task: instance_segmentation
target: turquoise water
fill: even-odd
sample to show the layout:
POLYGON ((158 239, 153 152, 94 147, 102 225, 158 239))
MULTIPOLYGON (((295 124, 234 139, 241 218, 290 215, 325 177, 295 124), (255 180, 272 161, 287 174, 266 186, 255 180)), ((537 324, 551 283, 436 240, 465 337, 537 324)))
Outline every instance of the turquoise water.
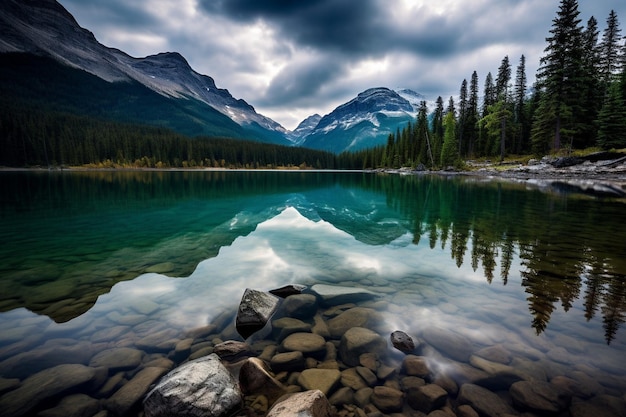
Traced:
POLYGON ((245 288, 268 290, 290 283, 322 283, 374 289, 383 298, 375 305, 384 315, 387 328, 418 335, 429 326, 453 330, 482 346, 501 345, 514 352, 538 351, 545 362, 581 371, 612 389, 622 389, 626 370, 626 204, 622 201, 516 183, 457 177, 383 175, 368 173, 278 172, 1 172, 0 182, 0 376, 22 380, 65 359, 46 359, 46 346, 74 344, 91 353, 74 361, 89 363, 90 355, 112 346, 138 346, 151 354, 159 350, 144 347, 162 345, 165 352, 191 330, 232 318, 245 288))

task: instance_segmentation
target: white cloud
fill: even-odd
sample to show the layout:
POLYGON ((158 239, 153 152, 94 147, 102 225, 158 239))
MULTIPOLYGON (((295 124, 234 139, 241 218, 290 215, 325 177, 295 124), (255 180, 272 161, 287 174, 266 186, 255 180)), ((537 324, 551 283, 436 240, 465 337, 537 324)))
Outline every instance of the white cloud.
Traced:
MULTIPOLYGON (((245 99, 260 112, 291 128, 312 113, 326 114, 367 88, 378 86, 409 87, 435 98, 456 95, 463 79, 469 79, 473 71, 477 70, 481 90, 487 71, 495 74, 503 56, 508 55, 514 71, 521 55, 525 55, 530 86, 559 4, 542 0, 476 0, 462 5, 456 0, 429 1, 425 0, 363 0, 339 3, 323 0, 310 7, 294 3, 289 9, 279 10, 274 2, 258 3, 246 0, 229 3, 216 3, 205 0, 160 0, 153 2, 128 2, 120 0, 61 0, 62 4, 105 45, 121 49, 134 56, 143 56, 166 51, 180 52, 196 71, 213 77, 220 88, 227 88, 235 97, 245 99)), ((622 24, 626 21, 626 4, 610 0, 580 3, 582 25, 594 14, 602 31, 610 10, 615 9, 622 24)))

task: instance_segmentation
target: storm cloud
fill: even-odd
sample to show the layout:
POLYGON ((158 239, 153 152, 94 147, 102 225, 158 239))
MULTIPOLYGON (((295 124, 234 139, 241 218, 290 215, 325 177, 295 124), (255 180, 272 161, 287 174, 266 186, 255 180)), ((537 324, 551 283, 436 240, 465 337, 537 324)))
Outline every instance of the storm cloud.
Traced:
MULTIPOLYGON (((125 0, 60 0, 82 26, 94 32, 98 40, 108 46, 119 48, 137 57, 165 51, 177 51, 184 55, 196 71, 212 76, 219 87, 229 89, 234 96, 245 99, 259 111, 291 129, 301 120, 313 113, 325 114, 365 89, 378 86, 411 88, 433 100, 440 95, 446 99, 457 95, 462 81, 477 71, 481 86, 488 72, 495 73, 503 57, 508 55, 514 71, 521 54, 526 55, 527 75, 532 82, 559 3, 542 0, 474 0, 466 2, 455 0, 219 0, 158 0, 129 2, 125 0)), ((579 1, 580 17, 583 24, 593 15, 602 31, 610 11, 615 9, 619 19, 626 22, 626 3, 618 0, 579 1)))

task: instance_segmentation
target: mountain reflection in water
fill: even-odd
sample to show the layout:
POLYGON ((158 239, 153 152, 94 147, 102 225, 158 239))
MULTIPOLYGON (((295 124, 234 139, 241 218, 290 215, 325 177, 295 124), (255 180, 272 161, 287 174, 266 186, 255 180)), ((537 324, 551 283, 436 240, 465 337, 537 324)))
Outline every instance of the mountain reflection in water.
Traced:
MULTIPOLYGON (((200 261, 222 255, 240 236, 247 236, 290 206, 310 222, 324 221, 332 230, 342 231, 360 243, 356 252, 338 256, 340 247, 329 251, 328 234, 301 235, 288 230, 280 240, 294 255, 282 259, 285 275, 275 275, 284 281, 310 283, 320 281, 368 284, 381 277, 392 282, 410 277, 472 279, 479 277, 485 285, 516 286, 518 297, 525 297, 531 317, 527 321, 537 334, 547 331, 555 313, 572 311, 580 323, 601 321, 604 342, 613 343, 626 316, 626 213, 623 201, 591 198, 575 194, 553 194, 527 188, 524 184, 451 177, 380 175, 365 173, 281 172, 80 172, 44 173, 0 173, 2 193, 0 237, 11 244, 0 247, 2 285, 0 309, 9 320, 11 311, 22 307, 62 324, 91 310, 99 298, 110 300, 115 284, 147 274, 175 277, 193 276, 200 261), (376 259, 387 247, 396 257, 376 259), (407 263, 405 257, 415 257, 419 262, 407 263), (310 262, 323 262, 323 271, 310 262)), ((264 274, 251 248, 232 257, 250 269, 238 269, 242 282, 229 275, 232 296, 219 298, 219 306, 234 305, 251 275, 264 274)), ((223 272, 213 271, 210 279, 224 281, 223 272)))

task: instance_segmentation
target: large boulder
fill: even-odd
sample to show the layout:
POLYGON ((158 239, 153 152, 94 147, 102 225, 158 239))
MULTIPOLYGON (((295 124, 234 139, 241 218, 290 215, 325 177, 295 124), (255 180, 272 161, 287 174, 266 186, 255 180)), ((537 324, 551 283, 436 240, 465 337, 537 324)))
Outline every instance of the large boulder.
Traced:
POLYGON ((167 417, 171 416, 206 417, 218 417, 228 415, 242 405, 242 394, 237 381, 226 368, 216 354, 212 354, 186 363, 167 374, 144 399, 144 409, 146 417, 167 417))
POLYGON ((304 417, 331 417, 331 407, 325 395, 320 390, 310 390, 304 392, 293 394, 278 402, 268 412, 267 417, 291 417, 295 416, 304 417))
POLYGON ((262 329, 266 324, 278 307, 280 300, 277 296, 264 292, 250 289, 246 289, 240 302, 236 319, 236 328, 238 332, 242 337, 247 338, 254 333, 262 329))
POLYGON ((354 327, 345 332, 341 338, 339 349, 340 358, 347 366, 356 366, 360 365, 359 358, 361 354, 368 353, 373 353, 381 357, 385 355, 387 345, 385 339, 376 333, 366 328, 360 327, 354 327))

